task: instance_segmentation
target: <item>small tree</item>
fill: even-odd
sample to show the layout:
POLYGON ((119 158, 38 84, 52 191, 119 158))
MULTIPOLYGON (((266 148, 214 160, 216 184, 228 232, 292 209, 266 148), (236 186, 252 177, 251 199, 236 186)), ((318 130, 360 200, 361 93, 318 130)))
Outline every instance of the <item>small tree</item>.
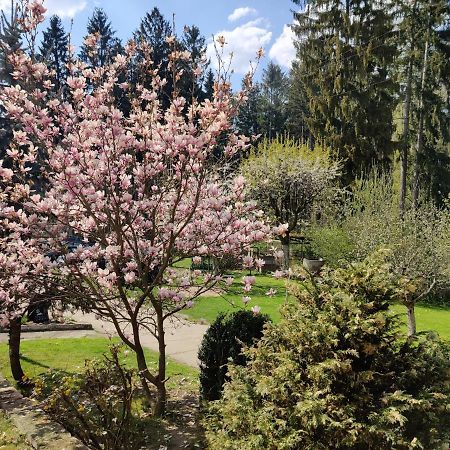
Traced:
POLYGON ((289 266, 290 242, 290 235, 299 225, 301 220, 308 218, 316 201, 323 195, 326 189, 339 174, 339 164, 331 161, 328 150, 318 147, 311 151, 306 145, 299 145, 293 140, 280 138, 275 140, 262 142, 242 164, 242 173, 249 183, 249 196, 257 201, 264 210, 279 226, 283 225, 281 240, 283 247, 285 268, 289 266))
POLYGON ((400 320, 389 311, 389 301, 395 290, 389 279, 389 267, 377 259, 355 264, 348 268, 324 273, 320 283, 307 282, 293 292, 300 304, 290 303, 283 308, 281 323, 268 326, 257 346, 246 351, 248 362, 246 368, 235 366, 230 371, 231 381, 225 385, 223 399, 213 403, 206 423, 208 448, 226 450, 287 449, 384 449, 439 448, 449 440, 450 375, 450 350, 446 345, 430 337, 411 345, 400 333, 400 320))
MULTIPOLYGON (((168 108, 163 107, 159 95, 164 83, 153 63, 151 50, 144 41, 142 48, 133 42, 102 69, 88 67, 80 61, 74 61, 67 81, 68 95, 66 100, 49 99, 48 89, 51 85, 47 68, 19 52, 13 55, 14 75, 22 84, 2 89, 0 97, 9 115, 22 128, 14 136, 15 149, 9 153, 14 163, 14 170, 2 169, 0 175, 6 188, 22 194, 27 199, 21 203, 22 224, 31 234, 36 244, 56 249, 63 255, 62 265, 53 269, 68 286, 65 297, 75 305, 96 313, 113 323, 120 338, 135 354, 143 388, 157 415, 164 414, 166 401, 166 358, 165 323, 176 313, 189 306, 198 295, 224 282, 219 274, 190 274, 172 268, 173 264, 184 258, 239 256, 251 245, 265 238, 268 231, 254 202, 245 202, 245 181, 242 177, 225 178, 211 164, 211 155, 220 136, 231 129, 232 118, 245 94, 232 95, 228 81, 218 80, 213 101, 193 102, 187 109, 184 97, 173 97, 168 108), (114 94, 116 83, 125 74, 138 50, 144 60, 143 65, 152 75, 150 90, 139 84, 133 94, 130 113, 127 117, 117 108, 114 94), (158 341, 159 353, 158 367, 155 373, 148 367, 141 340, 142 329, 150 331, 158 341), (39 154, 38 148, 45 148, 48 155, 41 170, 45 177, 45 189, 38 190, 29 180, 29 169, 39 154), (67 254, 66 240, 74 233, 86 242, 73 252, 67 254), (156 400, 148 384, 156 388, 156 400), (11 180, 21 180, 10 187, 11 180)), ((221 165, 247 146, 247 140, 230 134, 221 165)), ((86 45, 96 47, 98 36, 87 36, 86 45)), ((173 62, 184 56, 174 51, 169 56, 173 62)), ((125 90, 130 86, 123 82, 121 88, 125 90)), ((174 83, 179 79, 179 73, 175 73, 174 83)))

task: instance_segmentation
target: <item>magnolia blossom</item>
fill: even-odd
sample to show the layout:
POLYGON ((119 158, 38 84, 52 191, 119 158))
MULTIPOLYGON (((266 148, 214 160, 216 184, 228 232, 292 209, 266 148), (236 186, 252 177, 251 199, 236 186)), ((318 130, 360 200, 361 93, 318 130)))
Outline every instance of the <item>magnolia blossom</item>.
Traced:
POLYGON ((251 310, 253 313, 253 314, 257 315, 260 314, 261 310, 261 308, 257 305, 256 305, 252 307, 251 310))

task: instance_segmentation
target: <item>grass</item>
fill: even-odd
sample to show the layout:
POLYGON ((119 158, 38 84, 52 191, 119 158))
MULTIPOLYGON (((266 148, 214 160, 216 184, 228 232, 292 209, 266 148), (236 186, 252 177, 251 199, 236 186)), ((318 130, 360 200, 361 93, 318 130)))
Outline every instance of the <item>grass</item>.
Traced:
MULTIPOLYGON (((231 287, 230 292, 220 297, 202 297, 197 299, 193 308, 182 312, 189 318, 194 321, 204 321, 209 323, 213 322, 219 313, 224 312, 231 312, 244 308, 242 297, 243 296, 241 279, 243 272, 234 272, 235 281, 231 287)), ((270 276, 257 274, 255 287, 250 294, 252 301, 248 304, 247 309, 256 304, 261 307, 261 312, 269 315, 275 323, 280 320, 280 307, 285 300, 286 289, 284 280, 277 280, 270 276), (272 298, 266 297, 265 292, 271 288, 277 289, 277 294, 272 298)), ((438 333, 441 338, 450 341, 450 308, 435 307, 422 304, 416 306, 416 316, 418 332, 423 331, 434 331, 438 333)), ((404 305, 394 304, 392 307, 394 311, 400 314, 404 314, 406 324, 406 311, 404 305)))
POLYGON ((27 450, 32 448, 26 442, 24 436, 21 435, 18 430, 11 422, 3 411, 0 410, 0 450, 27 450))
MULTIPOLYGON (((50 369, 56 369, 64 371, 70 374, 81 372, 87 359, 100 359, 102 355, 108 353, 108 347, 113 343, 117 344, 120 340, 116 339, 110 340, 106 338, 63 338, 56 339, 23 340, 21 344, 21 358, 24 371, 29 378, 34 378, 50 369)), ((197 390, 198 371, 186 365, 168 359, 167 363, 168 389, 178 389, 192 392, 197 390)), ((0 344, 0 366, 3 374, 11 383, 13 381, 9 365, 7 344, 0 344)), ((157 362, 157 354, 146 349, 145 352, 150 370, 155 369, 157 362)), ((135 368, 136 362, 131 351, 128 356, 123 355, 122 360, 127 366, 135 368)))
MULTIPOLYGON (((247 294, 243 293, 242 275, 243 276, 249 273, 245 272, 233 272, 232 274, 235 278, 233 285, 230 287, 226 295, 211 297, 206 296, 197 298, 193 307, 184 311, 183 314, 193 321, 205 321, 211 324, 220 312, 231 312, 245 308, 242 298, 247 294)), ((246 307, 249 308, 256 305, 261 308, 261 312, 267 314, 276 322, 280 319, 279 307, 285 301, 286 289, 286 284, 285 280, 277 280, 271 276, 256 274, 256 282, 252 290, 248 295, 252 299, 246 307), (266 293, 270 289, 276 289, 276 294, 272 297, 267 296, 266 293)))

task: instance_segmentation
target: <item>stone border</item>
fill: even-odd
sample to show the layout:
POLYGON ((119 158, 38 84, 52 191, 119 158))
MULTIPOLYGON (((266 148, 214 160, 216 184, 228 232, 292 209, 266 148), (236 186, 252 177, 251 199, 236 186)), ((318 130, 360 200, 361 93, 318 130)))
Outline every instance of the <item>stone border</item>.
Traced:
MULTIPOLYGON (((26 324, 22 325, 21 330, 22 333, 33 332, 38 332, 61 331, 68 331, 89 330, 93 330, 92 324, 84 323, 49 323, 47 324, 26 324)), ((7 333, 9 329, 0 328, 0 333, 7 333)))
POLYGON ((4 410, 11 421, 25 438, 32 448, 38 450, 88 450, 88 448, 77 439, 69 434, 62 426, 52 420, 34 403, 29 399, 22 396, 15 388, 10 385, 4 377, 0 375, 0 408, 4 410))

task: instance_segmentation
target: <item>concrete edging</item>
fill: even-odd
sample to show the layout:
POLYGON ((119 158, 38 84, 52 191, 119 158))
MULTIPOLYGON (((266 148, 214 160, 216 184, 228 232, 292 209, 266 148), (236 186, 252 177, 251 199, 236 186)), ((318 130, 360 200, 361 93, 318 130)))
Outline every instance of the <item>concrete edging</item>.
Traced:
MULTIPOLYGON (((33 332, 38 332, 61 331, 68 331, 89 330, 93 330, 92 324, 86 323, 67 323, 69 324, 61 323, 51 323, 47 324, 35 324, 27 325, 29 324, 22 325, 21 330, 22 333, 33 332)), ((8 329, 0 328, 0 333, 8 333, 8 329)))
POLYGON ((53 421, 34 403, 30 399, 23 397, 0 373, 0 409, 4 410, 7 415, 14 425, 25 437, 29 445, 37 450, 88 450, 88 448, 77 439, 69 434, 61 425, 53 421))

